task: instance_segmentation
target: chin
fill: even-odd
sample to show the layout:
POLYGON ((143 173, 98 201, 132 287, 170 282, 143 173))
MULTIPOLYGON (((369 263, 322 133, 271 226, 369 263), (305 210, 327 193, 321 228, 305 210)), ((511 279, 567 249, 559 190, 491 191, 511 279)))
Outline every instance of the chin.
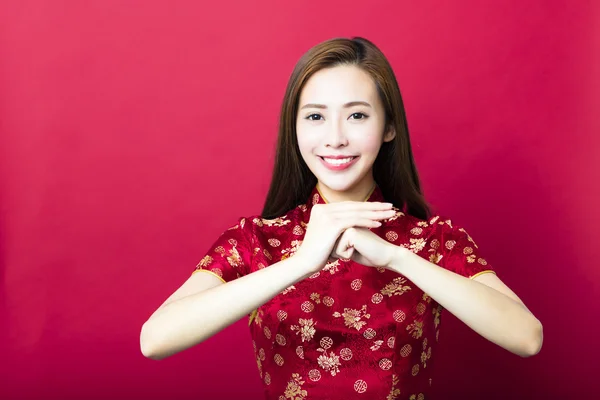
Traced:
POLYGON ((319 185, 327 187, 329 190, 342 193, 349 191, 361 183, 365 178, 368 172, 364 170, 363 162, 353 165, 349 170, 342 172, 336 172, 328 170, 321 165, 313 165, 311 169, 318 181, 319 185))
POLYGON ((357 185, 361 180, 359 176, 344 176, 334 177, 321 175, 316 177, 320 183, 320 185, 325 186, 329 189, 333 191, 340 192, 344 192, 348 191, 357 185))

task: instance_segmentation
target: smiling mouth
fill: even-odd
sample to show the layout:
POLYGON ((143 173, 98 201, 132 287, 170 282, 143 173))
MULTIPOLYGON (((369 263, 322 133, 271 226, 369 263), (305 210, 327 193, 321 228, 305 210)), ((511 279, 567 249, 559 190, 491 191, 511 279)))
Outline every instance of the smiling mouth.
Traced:
POLYGON ((332 165, 333 166, 339 166, 347 164, 351 162, 358 157, 356 156, 351 156, 343 158, 331 158, 318 156, 320 158, 328 164, 332 165))

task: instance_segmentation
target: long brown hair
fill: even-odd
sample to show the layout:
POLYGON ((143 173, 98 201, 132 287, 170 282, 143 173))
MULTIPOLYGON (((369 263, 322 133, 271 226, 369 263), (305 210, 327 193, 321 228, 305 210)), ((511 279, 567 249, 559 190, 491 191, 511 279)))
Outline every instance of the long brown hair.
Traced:
POLYGON ((298 145, 296 129, 296 121, 301 91, 311 76, 321 69, 342 65, 356 65, 371 75, 375 83, 385 111, 387 129, 395 129, 396 135, 392 141, 383 143, 373 166, 373 175, 386 201, 393 203, 396 207, 413 216, 426 220, 430 215, 430 210, 422 192, 420 183, 412 152, 403 102, 395 75, 388 61, 381 51, 371 42, 363 38, 356 37, 352 39, 335 38, 316 45, 303 55, 296 65, 288 83, 281 110, 274 168, 270 186, 262 213, 262 217, 270 219, 281 216, 298 205, 306 202, 317 182, 316 178, 303 160, 298 145))

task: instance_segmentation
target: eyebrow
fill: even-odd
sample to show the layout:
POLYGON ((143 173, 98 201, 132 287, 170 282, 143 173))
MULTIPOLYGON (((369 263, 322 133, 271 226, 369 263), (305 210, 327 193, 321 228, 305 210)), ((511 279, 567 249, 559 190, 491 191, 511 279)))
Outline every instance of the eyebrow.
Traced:
MULTIPOLYGON (((369 107, 371 107, 371 106, 368 102, 360 101, 353 101, 347 103, 343 105, 343 108, 349 108, 355 106, 361 105, 369 107)), ((327 106, 322 104, 309 103, 301 107, 301 109, 310 108, 327 109, 327 106)))

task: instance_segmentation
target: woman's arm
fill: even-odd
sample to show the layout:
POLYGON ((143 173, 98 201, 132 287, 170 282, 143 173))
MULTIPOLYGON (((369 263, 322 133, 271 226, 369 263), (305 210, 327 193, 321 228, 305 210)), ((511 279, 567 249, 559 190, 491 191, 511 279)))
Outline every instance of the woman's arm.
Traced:
POLYGON ((483 337, 513 353, 525 357, 535 355, 540 351, 543 340, 542 324, 525 306, 521 300, 494 274, 488 273, 469 279, 425 260, 404 247, 396 246, 389 268, 406 277, 446 309, 483 337))
POLYGON ((151 316, 142 326, 140 337, 141 352, 147 357, 156 360, 165 358, 202 342, 243 317, 262 305, 293 284, 306 278, 314 272, 305 258, 295 256, 224 284, 214 275, 207 273, 195 273, 171 296, 151 316))

